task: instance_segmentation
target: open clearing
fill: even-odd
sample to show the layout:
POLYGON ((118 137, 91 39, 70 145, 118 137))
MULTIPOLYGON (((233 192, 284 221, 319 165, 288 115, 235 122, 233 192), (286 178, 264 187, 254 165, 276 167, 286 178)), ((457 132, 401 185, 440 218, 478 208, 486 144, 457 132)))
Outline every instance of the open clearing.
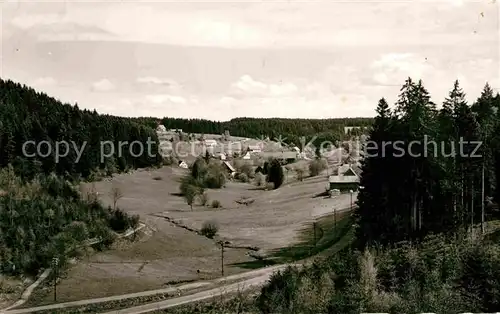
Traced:
MULTIPOLYGON (((219 236, 233 245, 257 247, 268 253, 293 244, 303 226, 317 216, 350 206, 350 195, 343 195, 331 199, 316 195, 324 193, 327 180, 326 176, 308 178, 301 182, 291 182, 273 191, 263 191, 250 184, 244 183, 228 182, 225 188, 218 190, 207 190, 210 200, 219 200, 223 207, 218 209, 197 205, 191 210, 182 197, 178 196, 179 187, 178 179, 185 174, 186 170, 174 166, 151 170, 141 170, 128 174, 121 174, 109 179, 86 185, 87 190, 93 186, 105 204, 113 204, 109 192, 116 186, 124 195, 118 202, 119 207, 132 214, 139 214, 149 228, 138 242, 118 241, 110 251, 98 253, 84 259, 70 269, 58 285, 57 302, 62 302, 163 288, 176 283, 211 279, 221 275, 221 250, 215 241, 175 225, 160 216, 165 216, 183 225, 199 230, 204 221, 213 220, 219 225, 219 236), (254 202, 248 206, 235 203, 242 197, 254 198, 254 202)), ((226 248, 224 254, 224 275, 230 275, 248 270, 237 265, 256 260, 248 255, 249 250, 242 248, 226 248)), ((34 299, 29 305, 53 303, 50 287, 35 294, 34 299)))

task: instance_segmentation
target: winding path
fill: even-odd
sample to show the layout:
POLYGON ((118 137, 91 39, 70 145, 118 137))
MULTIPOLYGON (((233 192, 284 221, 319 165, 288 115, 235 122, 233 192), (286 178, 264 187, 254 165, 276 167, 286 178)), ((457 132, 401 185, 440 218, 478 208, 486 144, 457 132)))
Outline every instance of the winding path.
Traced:
MULTIPOLYGON (((148 306, 163 306, 163 301, 169 307, 211 298, 222 293, 228 293, 245 290, 265 283, 275 271, 284 269, 289 265, 279 265, 234 275, 220 278, 210 281, 205 281, 187 284, 182 286, 151 290, 128 294, 118 295, 108 297, 53 304, 49 305, 1 312, 7 314, 30 313, 41 311, 60 309, 78 306, 82 306, 99 303, 122 300, 133 298, 149 296, 168 293, 177 293, 207 286, 208 287, 230 281, 240 280, 234 283, 224 284, 214 288, 193 294, 145 305, 148 306), (161 302, 161 305, 156 304, 161 302)), ((132 310, 137 307, 121 310, 124 311, 132 310)), ((294 264, 290 266, 297 266, 300 264, 294 264)), ((136 312, 140 314, 145 312, 136 312)))
MULTIPOLYGON (((274 272, 285 269, 290 266, 303 266, 309 262, 308 259, 294 264, 284 264, 272 266, 239 274, 207 281, 197 282, 175 287, 144 291, 135 293, 118 295, 108 297, 83 300, 48 305, 14 310, 9 310, 25 303, 31 293, 45 278, 37 280, 38 284, 35 287, 35 283, 26 290, 21 299, 15 304, 1 311, 0 313, 5 314, 32 313, 34 312, 82 306, 106 302, 124 300, 132 298, 142 297, 168 293, 178 293, 204 287, 213 288, 187 295, 147 304, 109 312, 104 314, 118 313, 127 314, 134 314, 145 313, 157 310, 169 308, 210 299, 222 294, 228 294, 248 290, 263 285, 267 282, 274 272), (230 283, 225 284, 223 283, 230 281, 230 283)), ((352 208, 337 208, 338 212, 349 210, 352 208)), ((327 213, 322 215, 317 215, 316 219, 322 217, 331 215, 331 213, 327 213)), ((133 230, 121 236, 123 237, 128 236, 134 232, 133 230)), ((134 231, 137 231, 145 227, 141 222, 141 226, 134 231)))
MULTIPOLYGON (((0 309, 0 313, 4 313, 12 309, 20 306, 27 302, 27 301, 35 289, 49 276, 53 269, 49 268, 44 271, 34 283, 27 287, 25 291, 22 293, 21 298, 11 305, 1 310, 0 309)), ((147 226, 143 223, 140 223, 138 227, 135 229, 122 234, 118 234, 118 238, 128 237, 134 233, 139 231, 147 226)), ((103 240, 97 238, 93 238, 86 241, 87 242, 81 246, 87 246, 96 244, 103 241, 103 240)))

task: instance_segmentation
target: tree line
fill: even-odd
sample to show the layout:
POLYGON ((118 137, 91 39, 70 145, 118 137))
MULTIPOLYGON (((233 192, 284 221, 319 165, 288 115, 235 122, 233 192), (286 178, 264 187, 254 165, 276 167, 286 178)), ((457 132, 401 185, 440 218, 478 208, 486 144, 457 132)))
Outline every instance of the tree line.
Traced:
POLYGON ((347 219, 348 230, 324 229, 323 233, 340 233, 341 239, 309 265, 300 268, 292 267, 274 274, 256 297, 241 294, 227 302, 198 305, 180 309, 174 313, 211 313, 245 311, 256 313, 435 313, 452 314, 470 312, 491 313, 500 310, 500 230, 493 222, 486 232, 477 227, 484 221, 498 220, 500 216, 495 211, 499 200, 500 184, 500 98, 487 83, 478 99, 469 104, 457 81, 440 108, 431 99, 422 81, 415 82, 409 78, 404 84, 395 106, 391 109, 384 98, 379 101, 375 120, 369 135, 370 145, 366 145, 357 209, 347 219), (463 142, 483 142, 476 154, 472 154, 477 145, 463 145, 462 151, 457 147, 454 155, 452 146, 459 144, 461 137, 463 142), (439 145, 423 146, 425 137, 439 145), (399 141, 403 154, 391 144, 399 141))
MULTIPOLYGON (((276 118, 235 118, 224 122, 201 119, 165 118, 161 119, 149 117, 141 117, 133 120, 154 128, 160 123, 168 129, 180 129, 187 133, 212 134, 223 134, 227 131, 234 136, 250 138, 268 138, 272 140, 282 137, 284 143, 291 144, 300 145, 302 140, 308 143, 313 137, 317 138, 311 143, 316 146, 325 141, 332 141, 333 143, 344 140, 346 136, 344 129, 345 126, 356 126, 367 128, 373 123, 373 118, 349 118, 327 119, 298 119, 276 118)), ((355 129, 348 132, 347 136, 354 136, 359 134, 363 130, 355 129)))
MULTIPOLYGON (((117 117, 109 115, 100 115, 96 111, 80 110, 77 104, 73 106, 66 104, 33 89, 12 81, 0 79, 0 168, 12 164, 16 173, 26 180, 34 178, 39 173, 52 173, 72 179, 92 179, 98 174, 109 174, 135 168, 159 165, 162 158, 158 152, 158 140, 154 129, 128 118, 117 117), (132 147, 122 146, 122 155, 118 151, 119 143, 139 141, 146 147, 148 138, 153 142, 151 156, 145 151, 141 155, 139 146, 132 147), (70 145, 67 156, 63 157, 57 163, 55 157, 56 142, 66 141, 70 145), (101 142, 112 141, 116 152, 101 163, 101 142), (46 140, 50 145, 40 146, 40 151, 36 152, 36 145, 27 145, 23 153, 23 144, 29 141, 33 141, 37 144, 46 140), (86 143, 81 159, 77 161, 78 155, 73 146, 80 148, 86 143)), ((103 149, 110 149, 111 145, 104 145, 103 149)))
POLYGON ((457 81, 439 110, 421 81, 417 82, 408 79, 403 86, 395 107, 391 110, 384 98, 379 101, 375 121, 370 136, 372 147, 366 149, 367 156, 363 163, 362 188, 358 200, 358 240, 364 243, 393 243, 404 240, 416 240, 430 233, 450 232, 454 234, 466 232, 492 214, 491 201, 500 201, 500 110, 500 98, 487 83, 478 99, 469 106, 464 92, 457 81), (394 146, 386 145, 382 152, 383 143, 392 143, 400 141, 404 154, 397 154, 394 146), (428 143, 434 141, 438 145, 425 145, 425 137, 428 143), (419 144, 410 146, 413 140, 419 144))

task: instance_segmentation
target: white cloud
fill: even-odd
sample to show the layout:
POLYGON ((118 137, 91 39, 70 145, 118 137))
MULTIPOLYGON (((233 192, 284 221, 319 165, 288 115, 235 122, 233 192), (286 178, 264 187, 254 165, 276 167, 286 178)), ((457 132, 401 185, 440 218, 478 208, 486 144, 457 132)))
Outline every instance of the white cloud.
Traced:
POLYGON ((52 77, 41 77, 36 79, 31 83, 31 84, 36 87, 42 87, 53 86, 57 84, 57 81, 52 77))
POLYGON ((385 54, 371 64, 371 68, 374 72, 373 79, 377 84, 384 85, 401 85, 408 76, 415 80, 423 79, 424 75, 433 69, 424 58, 411 53, 388 53, 390 54, 385 54))
POLYGON ((165 94, 157 94, 155 95, 148 95, 145 97, 147 102, 154 104, 172 103, 179 104, 184 104, 186 103, 186 99, 180 96, 176 96, 165 94))
POLYGON ((255 80, 249 75, 243 75, 238 81, 232 84, 233 93, 240 96, 255 97, 280 97, 293 95, 297 93, 298 89, 296 85, 290 82, 284 83, 281 82, 277 83, 267 84, 263 82, 255 80))
POLYGON ((163 85, 174 86, 178 86, 178 85, 175 81, 167 79, 164 79, 156 77, 150 76, 146 76, 148 77, 141 77, 137 78, 137 82, 141 84, 146 84, 163 85))
POLYGON ((115 89, 115 86, 110 80, 106 79, 102 79, 98 81, 93 83, 92 86, 92 90, 101 92, 110 91, 115 89))

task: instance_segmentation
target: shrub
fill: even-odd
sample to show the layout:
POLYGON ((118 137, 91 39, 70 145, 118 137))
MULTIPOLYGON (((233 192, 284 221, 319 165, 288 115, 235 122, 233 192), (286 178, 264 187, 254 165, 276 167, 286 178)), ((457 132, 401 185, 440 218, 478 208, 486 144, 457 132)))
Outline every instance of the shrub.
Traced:
POLYGON ((204 206, 208 203, 209 199, 207 194, 204 192, 199 195, 199 197, 200 205, 204 206))
POLYGON ((213 200, 212 203, 212 207, 215 208, 220 208, 221 206, 221 205, 220 201, 216 200, 213 200))
POLYGON ((109 208, 111 215, 109 220, 109 224, 112 229, 117 232, 123 232, 132 227, 132 218, 126 214, 123 210, 119 209, 113 209, 109 208))
POLYGON ((204 223, 200 231, 202 235, 206 236, 208 238, 212 239, 217 233, 219 229, 218 225, 214 222, 213 221, 209 221, 204 223))
POLYGON ((280 163, 277 159, 273 159, 270 164, 267 179, 267 181, 273 183, 273 185, 274 189, 275 189, 279 188, 282 184, 284 180, 284 175, 283 168, 280 163))
POLYGON ((200 180, 206 176, 208 169, 207 163, 206 163, 205 159, 201 158, 198 158, 193 164, 191 168, 191 176, 195 179, 200 179, 200 180))
POLYGON ((304 177, 304 169, 297 167, 299 168, 295 168, 295 170, 298 182, 299 181, 303 181, 304 177))
POLYGON ((174 160, 172 156, 167 156, 163 158, 162 163, 162 164, 166 166, 170 166, 170 165, 174 164, 174 160))
POLYGON ((199 192, 199 188, 195 186, 191 185, 188 185, 184 193, 184 197, 187 203, 190 207, 192 209, 193 207, 193 203, 195 199, 199 192))
POLYGON ((264 186, 265 184, 265 175, 264 175, 261 173, 257 173, 255 176, 255 184, 258 186, 264 186))
POLYGON ((249 182, 249 177, 244 173, 238 173, 237 178, 239 181, 247 183, 245 182, 249 182))
POLYGON ((320 174, 321 172, 327 168, 327 163, 325 159, 315 159, 309 163, 309 172, 311 176, 316 176, 320 174))
POLYGON ((153 180, 159 181, 162 180, 162 177, 158 176, 154 176, 156 177, 153 177, 153 180))
POLYGON ((224 172, 221 165, 217 163, 211 163, 208 168, 206 175, 203 179, 203 186, 205 187, 214 189, 215 188, 219 188, 223 187, 226 181, 226 176, 225 178, 224 172))
MULTIPOLYGON (((253 170, 251 165, 248 163, 241 163, 239 164, 238 164, 237 168, 236 168, 239 173, 244 174, 245 174, 247 178, 253 178, 255 174, 253 170)), ((246 180, 245 182, 247 182, 246 180)))

